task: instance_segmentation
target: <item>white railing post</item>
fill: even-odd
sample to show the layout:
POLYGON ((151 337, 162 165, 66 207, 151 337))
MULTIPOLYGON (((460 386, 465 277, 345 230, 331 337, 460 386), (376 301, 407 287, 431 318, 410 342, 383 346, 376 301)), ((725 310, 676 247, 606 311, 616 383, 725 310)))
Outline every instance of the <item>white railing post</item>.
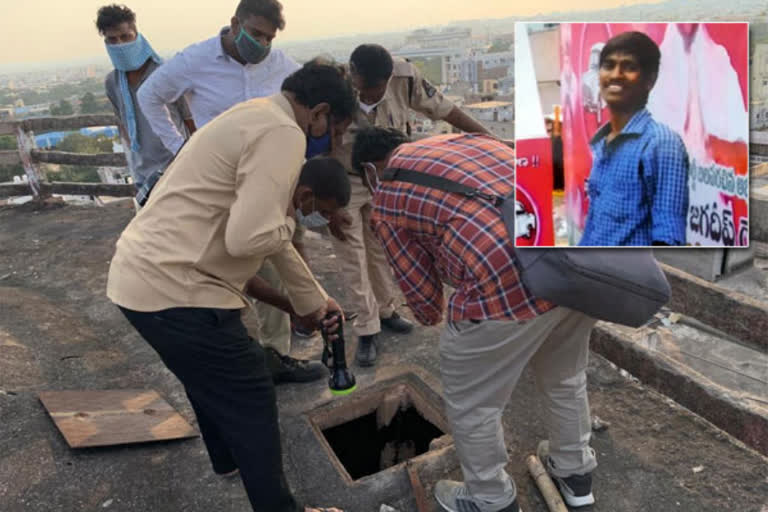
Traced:
POLYGON ((20 122, 16 127, 16 135, 19 153, 22 164, 26 174, 35 199, 42 199, 42 194, 41 183, 43 182, 43 178, 39 170, 32 161, 31 152, 35 147, 34 139, 32 135, 24 130, 20 122))

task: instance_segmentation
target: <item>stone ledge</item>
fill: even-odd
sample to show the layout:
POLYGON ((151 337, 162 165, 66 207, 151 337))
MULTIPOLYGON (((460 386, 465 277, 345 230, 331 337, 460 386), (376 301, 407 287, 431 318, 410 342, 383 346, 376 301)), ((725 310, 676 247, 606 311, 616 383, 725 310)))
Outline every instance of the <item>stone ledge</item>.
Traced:
POLYGON ((659 352, 650 350, 639 341, 651 332, 643 328, 635 330, 601 322, 593 331, 591 341, 591 350, 599 354, 637 378, 644 384, 667 396, 764 455, 768 456, 768 410, 761 408, 738 394, 714 383, 704 375, 659 352))
POLYGON ((765 334, 768 330, 768 304, 747 295, 727 289, 662 263, 661 265, 672 287, 672 296, 668 307, 674 311, 687 315, 724 332, 758 350, 768 350, 768 338, 765 334))

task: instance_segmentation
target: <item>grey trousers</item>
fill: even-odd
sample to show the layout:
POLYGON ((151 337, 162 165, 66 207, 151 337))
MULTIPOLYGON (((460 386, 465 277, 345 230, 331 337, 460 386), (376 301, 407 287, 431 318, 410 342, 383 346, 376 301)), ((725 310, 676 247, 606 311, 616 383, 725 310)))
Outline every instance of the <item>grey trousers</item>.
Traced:
POLYGON ((558 476, 587 473, 597 466, 594 452, 589 446, 591 427, 586 385, 589 335, 596 320, 575 311, 559 307, 532 320, 524 322, 495 321, 447 323, 440 340, 441 371, 447 412, 466 485, 471 494, 489 505, 488 510, 500 510, 509 505, 516 497, 515 485, 505 470, 508 459, 501 420, 502 413, 525 366, 530 362, 535 373, 537 387, 542 396, 541 404, 546 410, 546 434, 550 442, 550 454, 556 467, 558 476))

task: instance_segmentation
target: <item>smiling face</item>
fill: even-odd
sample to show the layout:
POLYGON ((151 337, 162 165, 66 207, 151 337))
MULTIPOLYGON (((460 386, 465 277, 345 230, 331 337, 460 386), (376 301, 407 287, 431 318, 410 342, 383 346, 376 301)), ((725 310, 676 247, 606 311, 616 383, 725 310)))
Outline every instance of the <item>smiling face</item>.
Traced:
POLYGON ((599 71, 599 80, 601 94, 606 103, 612 110, 628 112, 638 110, 644 106, 655 81, 655 75, 646 76, 635 56, 624 52, 615 52, 606 56, 601 63, 599 71))

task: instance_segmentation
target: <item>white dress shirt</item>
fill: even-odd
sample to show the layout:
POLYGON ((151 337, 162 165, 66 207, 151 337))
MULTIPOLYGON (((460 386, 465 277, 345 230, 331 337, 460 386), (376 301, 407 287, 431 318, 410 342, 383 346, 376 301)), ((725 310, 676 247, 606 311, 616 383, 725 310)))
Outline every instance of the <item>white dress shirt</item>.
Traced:
POLYGON ((214 118, 236 104, 253 98, 270 96, 279 92, 285 78, 299 68, 299 64, 278 49, 272 49, 266 59, 257 64, 241 64, 225 53, 220 37, 230 30, 225 27, 217 36, 189 46, 159 67, 140 88, 138 98, 141 109, 153 130, 171 152, 175 155, 185 140, 183 136, 172 122, 167 105, 184 95, 192 115, 195 125, 199 129, 214 118))

